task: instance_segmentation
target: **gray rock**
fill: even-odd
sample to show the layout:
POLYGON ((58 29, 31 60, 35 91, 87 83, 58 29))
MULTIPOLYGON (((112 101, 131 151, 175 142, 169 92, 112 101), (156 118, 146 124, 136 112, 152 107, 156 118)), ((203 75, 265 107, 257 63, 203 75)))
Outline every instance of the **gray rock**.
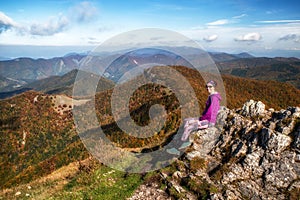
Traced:
POLYGON ((300 190, 300 128, 299 124, 300 118, 300 108, 295 108, 291 107, 286 110, 276 111, 272 108, 265 112, 265 106, 262 102, 250 100, 240 109, 234 110, 230 110, 224 107, 219 111, 216 127, 212 127, 205 130, 195 132, 190 135, 191 146, 186 149, 186 153, 182 156, 178 162, 177 171, 170 175, 165 175, 167 190, 173 189, 178 192, 183 199, 214 199, 218 200, 229 199, 257 199, 261 200, 276 199, 290 199, 299 193, 294 192, 300 190), (191 180, 195 181, 198 185, 191 186, 191 180))
POLYGON ((245 116, 253 117, 261 115, 265 112, 265 105, 260 101, 259 101, 250 100, 246 102, 243 106, 241 112, 242 115, 245 116))
POLYGON ((192 141, 192 145, 191 147, 193 150, 188 153, 187 154, 187 158, 190 160, 195 157, 206 157, 208 153, 212 150, 217 142, 220 135, 220 133, 218 129, 214 127, 211 127, 204 130, 200 130, 191 134, 190 140, 192 141))

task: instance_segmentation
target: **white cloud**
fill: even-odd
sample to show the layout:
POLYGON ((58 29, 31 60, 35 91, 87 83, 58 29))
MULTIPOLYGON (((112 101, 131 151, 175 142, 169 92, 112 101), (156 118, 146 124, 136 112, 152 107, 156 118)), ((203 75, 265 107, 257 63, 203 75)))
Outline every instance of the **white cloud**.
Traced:
POLYGON ((218 36, 218 35, 215 34, 213 35, 206 36, 202 39, 208 42, 211 42, 217 40, 218 36))
POLYGON ((0 44, 23 45, 63 45, 86 45, 97 44, 112 35, 116 34, 116 31, 109 27, 104 26, 100 31, 95 24, 98 11, 96 9, 90 2, 82 2, 68 9, 66 13, 60 13, 43 20, 36 18, 35 21, 23 20, 21 24, 13 20, 0 11, 0 44), (90 38, 99 38, 99 42, 90 38), (94 22, 92 23, 85 23, 87 22, 94 22))
POLYGON ((62 14, 58 14, 60 15, 56 17, 51 17, 48 21, 44 22, 37 22, 30 25, 29 32, 31 35, 46 36, 50 36, 64 31, 74 25, 72 22, 83 24, 89 22, 90 22, 97 18, 98 13, 98 9, 90 2, 86 1, 84 1, 70 8, 69 11, 66 16, 62 14))
POLYGON ((294 34, 288 34, 279 38, 279 41, 291 41, 295 42, 300 43, 300 35, 294 34))
POLYGON ((30 34, 35 35, 44 36, 48 36, 53 35, 57 33, 61 32, 66 29, 69 24, 69 20, 65 16, 61 15, 60 16, 51 18, 47 22, 43 23, 35 23, 30 26, 30 34))
POLYGON ((262 36, 258 33, 255 32, 251 33, 250 33, 236 37, 235 40, 236 41, 249 41, 247 42, 251 41, 249 42, 253 41, 257 41, 261 40, 262 36))
POLYGON ((267 24, 280 23, 300 23, 300 20, 267 20, 263 21, 256 21, 256 23, 263 23, 267 24))
POLYGON ((248 16, 247 14, 242 14, 237 16, 231 17, 234 19, 238 19, 248 16))
POLYGON ((99 12, 97 8, 90 2, 86 1, 85 1, 78 4, 70 9, 70 15, 79 23, 84 23, 92 21, 97 18, 97 16, 99 12))
POLYGON ((9 29, 17 26, 17 23, 5 14, 4 13, 0 11, 0 34, 5 31, 9 29))
POLYGON ((231 17, 230 19, 221 19, 207 23, 205 24, 208 26, 220 26, 224 25, 237 23, 240 22, 241 18, 248 16, 247 14, 242 14, 240 15, 231 17))
POLYGON ((206 25, 211 26, 217 26, 229 24, 229 20, 227 19, 221 19, 219 20, 207 23, 206 25))
POLYGON ((51 17, 48 21, 44 22, 37 22, 30 25, 29 32, 32 35, 46 36, 50 36, 64 31, 74 25, 72 22, 83 24, 90 22, 97 18, 98 13, 98 9, 90 2, 86 1, 84 1, 70 8, 69 11, 66 16, 62 14, 58 14, 60 15, 56 17, 51 17))

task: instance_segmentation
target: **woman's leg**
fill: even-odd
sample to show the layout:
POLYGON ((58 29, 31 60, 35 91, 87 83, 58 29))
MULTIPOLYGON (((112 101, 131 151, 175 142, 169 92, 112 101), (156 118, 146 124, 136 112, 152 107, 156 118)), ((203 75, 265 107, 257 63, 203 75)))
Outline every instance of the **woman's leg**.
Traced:
POLYGON ((203 121, 198 121, 198 127, 196 128, 200 129, 204 129, 208 128, 209 124, 209 121, 207 120, 201 120, 203 121))
POLYGON ((199 125, 198 126, 199 122, 199 119, 197 118, 189 118, 185 120, 184 131, 184 132, 181 138, 182 141, 186 141, 189 136, 189 135, 191 132, 192 131, 197 129, 199 125))

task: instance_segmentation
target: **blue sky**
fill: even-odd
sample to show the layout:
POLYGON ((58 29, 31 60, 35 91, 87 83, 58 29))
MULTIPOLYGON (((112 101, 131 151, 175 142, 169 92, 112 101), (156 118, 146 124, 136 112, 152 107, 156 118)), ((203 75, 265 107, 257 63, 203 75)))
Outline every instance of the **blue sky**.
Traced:
POLYGON ((233 0, 223 1, 201 0, 185 0, 145 1, 141 0, 121 1, 112 0, 100 1, 54 0, 19 1, 15 0, 1 1, 0 12, 0 57, 19 57, 23 56, 42 57, 60 56, 71 51, 89 51, 106 40, 118 34, 137 29, 148 28, 158 28, 172 30, 184 35, 196 41, 207 51, 221 51, 231 53, 247 52, 257 56, 293 56, 300 57, 300 1, 258 0, 233 0))

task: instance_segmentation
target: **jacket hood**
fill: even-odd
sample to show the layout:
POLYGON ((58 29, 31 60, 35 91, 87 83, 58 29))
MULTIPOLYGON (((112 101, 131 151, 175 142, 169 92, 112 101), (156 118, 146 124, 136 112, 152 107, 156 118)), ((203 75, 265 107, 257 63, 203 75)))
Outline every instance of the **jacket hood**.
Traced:
POLYGON ((209 95, 212 97, 215 97, 219 99, 220 102, 222 99, 221 95, 218 93, 216 93, 214 94, 209 95))

